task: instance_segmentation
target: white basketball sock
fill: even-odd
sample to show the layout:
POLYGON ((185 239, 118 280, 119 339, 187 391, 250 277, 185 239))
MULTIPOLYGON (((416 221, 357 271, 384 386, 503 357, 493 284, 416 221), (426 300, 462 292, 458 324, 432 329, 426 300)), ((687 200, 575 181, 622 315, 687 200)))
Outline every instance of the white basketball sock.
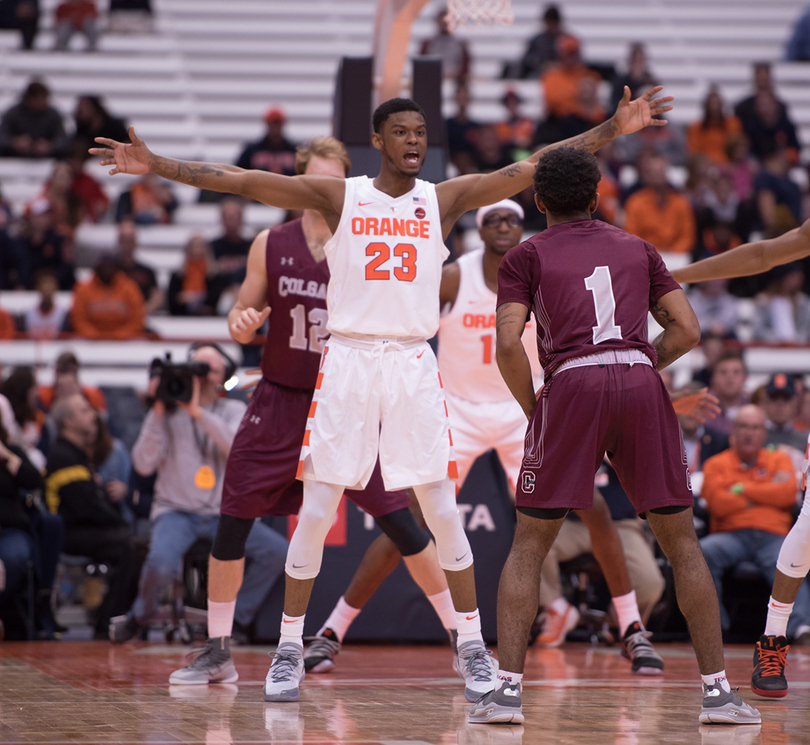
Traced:
POLYGON ((483 643, 483 638, 481 632, 481 627, 480 614, 477 607, 475 610, 467 613, 463 612, 455 612, 458 635, 458 640, 457 642, 459 650, 464 643, 474 641, 479 641, 483 643))
POLYGON ((771 596, 768 603, 768 609, 766 625, 764 634, 770 636, 786 636, 789 619, 794 606, 794 603, 782 603, 776 600, 771 596))
POLYGON ((612 598, 618 619, 620 636, 622 639, 628 627, 637 620, 642 626, 635 591, 631 590, 628 594, 612 598))
POLYGON ((279 641, 279 645, 286 643, 293 643, 303 647, 303 635, 305 615, 293 617, 283 613, 281 625, 281 632, 279 641))
POLYGON ((427 597, 441 621, 445 629, 452 630, 457 628, 456 615, 450 591, 447 589, 439 593, 427 597))
POLYGON ((349 605, 342 595, 333 610, 323 626, 318 632, 320 636, 327 628, 333 630, 337 636, 338 641, 342 642, 347 631, 353 621, 362 610, 349 605))
POLYGON ((210 638, 230 637, 232 632, 236 601, 226 602, 218 602, 210 600, 207 601, 208 613, 208 633, 210 638))

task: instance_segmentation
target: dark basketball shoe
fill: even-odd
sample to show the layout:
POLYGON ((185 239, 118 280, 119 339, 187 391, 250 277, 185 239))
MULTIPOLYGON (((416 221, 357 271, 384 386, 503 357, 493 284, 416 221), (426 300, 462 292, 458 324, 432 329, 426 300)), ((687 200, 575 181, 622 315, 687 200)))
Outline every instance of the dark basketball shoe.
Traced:
POLYGON ((622 656, 631 661, 632 672, 641 675, 663 675, 664 662, 649 640, 652 634, 646 630, 636 621, 628 627, 622 640, 622 656))
POLYGON ((762 635, 755 648, 753 660, 753 669, 751 681, 751 688, 754 693, 760 696, 777 698, 787 696, 788 686, 784 673, 789 645, 785 636, 770 636, 762 635))
POLYGON ((309 639, 303 655, 303 661, 306 672, 319 673, 326 673, 335 667, 334 659, 340 651, 341 645, 335 632, 327 627, 323 633, 309 639))

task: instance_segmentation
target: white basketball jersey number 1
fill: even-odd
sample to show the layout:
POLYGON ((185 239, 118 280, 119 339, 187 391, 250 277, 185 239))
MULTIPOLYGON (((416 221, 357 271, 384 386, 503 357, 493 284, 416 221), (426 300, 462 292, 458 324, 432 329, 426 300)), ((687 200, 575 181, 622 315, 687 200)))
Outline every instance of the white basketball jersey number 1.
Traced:
POLYGON ((621 339, 621 327, 615 324, 615 315, 616 305, 612 285, 610 270, 608 266, 598 266, 591 275, 584 280, 586 289, 592 293, 597 323, 593 328, 593 341, 595 345, 611 339, 621 339))

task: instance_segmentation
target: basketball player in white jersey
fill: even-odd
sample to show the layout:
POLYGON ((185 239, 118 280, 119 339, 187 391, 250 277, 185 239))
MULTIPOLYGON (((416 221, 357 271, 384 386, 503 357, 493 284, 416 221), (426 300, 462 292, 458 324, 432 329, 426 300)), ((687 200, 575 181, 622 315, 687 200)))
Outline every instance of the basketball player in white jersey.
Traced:
MULTIPOLYGON (((448 253, 443 241, 461 214, 510 196, 528 187, 541 152, 493 173, 465 175, 434 185, 417 178, 428 146, 424 111, 410 99, 393 99, 380 105, 374 113, 372 143, 381 153, 381 170, 373 180, 363 176, 345 180, 323 176, 286 176, 230 166, 177 161, 154 155, 130 128, 131 145, 99 137, 102 147, 91 150, 115 173, 151 173, 202 188, 238 194, 282 208, 319 210, 334 236, 324 247, 332 278, 327 293, 329 342, 325 348, 302 449, 300 473, 304 481, 304 501, 287 557, 285 602, 280 642, 265 684, 265 701, 296 701, 304 674, 302 636, 309 597, 322 560, 323 543, 345 487, 366 485, 378 454, 386 490, 412 486, 437 544, 440 564, 445 571, 457 617, 459 657, 465 679, 467 700, 475 700, 494 687, 495 669, 481 638, 471 551, 455 502, 456 464, 452 449, 445 401, 436 359, 426 341, 439 326, 439 293, 442 265, 448 253)), ((662 89, 657 86, 632 103, 628 87, 614 117, 589 132, 545 148, 570 147, 595 151, 621 134, 667 123, 654 117, 671 109, 668 98, 652 99, 662 89)))
MULTIPOLYGON (((438 358, 443 380, 459 474, 457 484, 460 490, 476 458, 490 449, 496 449, 513 493, 524 453, 526 417, 507 387, 496 365, 494 356, 497 271, 506 252, 521 241, 524 212, 518 203, 508 199, 479 209, 475 217, 484 248, 461 256, 458 260, 443 267, 440 290, 441 316, 438 340, 438 358)), ((594 489, 594 509, 576 512, 592 533, 593 551, 602 568, 614 599, 625 656, 631 660, 633 672, 656 676, 663 672, 663 661, 653 648, 644 629, 627 568, 620 538, 606 504, 599 491, 594 489)), ((331 669, 342 639, 360 609, 352 607, 342 599, 305 651, 305 668, 314 672, 325 672, 331 669)), ((358 572, 352 580, 352 593, 368 600, 396 564, 398 550, 390 540, 381 535, 368 550, 380 567, 391 567, 387 572, 358 572)), ((531 319, 522 337, 533 370, 536 386, 543 378, 535 349, 537 332, 531 319)), ((573 621, 557 632, 552 647, 560 643, 579 618, 569 614, 573 621)))

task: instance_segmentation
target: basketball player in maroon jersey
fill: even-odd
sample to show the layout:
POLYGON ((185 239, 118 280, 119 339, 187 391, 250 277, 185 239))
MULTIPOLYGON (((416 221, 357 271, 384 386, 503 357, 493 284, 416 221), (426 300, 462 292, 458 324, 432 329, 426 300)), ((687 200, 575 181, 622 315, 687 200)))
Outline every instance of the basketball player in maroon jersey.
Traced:
POLYGON ((670 275, 653 245, 591 217, 598 205, 597 185, 602 177, 593 154, 564 147, 541 157, 533 177, 537 207, 547 215, 549 228, 511 250, 500 265, 496 326, 496 357, 504 379, 529 420, 524 458, 517 486, 517 523, 514 543, 501 577, 498 601, 499 661, 498 686, 470 708, 468 721, 484 723, 522 723, 521 684, 528 633, 537 604, 540 568, 568 510, 590 507, 594 474, 606 453, 638 514, 646 518, 673 567, 677 597, 688 624, 703 681, 702 723, 759 724, 759 713, 736 696, 726 681, 716 592, 693 527, 691 490, 684 449, 675 413, 658 371, 689 351, 700 340, 700 327, 684 293, 670 275), (538 327, 538 351, 547 381, 536 401, 528 359, 520 337, 531 309, 538 327), (651 312, 665 330, 651 345, 647 340, 647 312, 651 312))
MULTIPOLYGON (((325 299, 329 273, 322 247, 331 233, 318 212, 305 211, 302 218, 259 233, 250 250, 246 276, 236 304, 229 314, 229 330, 236 342, 249 343, 269 316, 270 322, 261 366, 263 374, 235 437, 226 467, 220 521, 210 557, 208 587, 209 640, 203 652, 192 663, 170 675, 170 684, 182 685, 233 682, 238 678, 229 649, 236 597, 242 582, 246 539, 256 517, 297 514, 302 503, 302 482, 296 479, 301 442, 316 380, 327 318, 325 299)), ((347 496, 373 516, 382 530, 396 543, 416 581, 430 599, 449 593, 432 541, 410 512, 407 491, 385 492, 378 466, 365 491, 347 491, 347 496)), ((341 177, 351 166, 344 146, 332 137, 315 139, 297 153, 297 166, 300 173, 341 177)))
MULTIPOLYGON (((114 166, 110 173, 153 174, 214 191, 236 193, 280 208, 317 210, 340 243, 329 259, 344 273, 346 281, 335 290, 335 308, 330 304, 330 327, 341 319, 342 336, 366 335, 373 346, 390 350, 395 358, 405 347, 387 344, 390 339, 406 340, 405 327, 415 318, 417 345, 435 332, 439 318, 438 294, 407 306, 409 288, 418 293, 436 283, 443 243, 461 214, 517 194, 531 184, 534 168, 542 152, 565 146, 595 151, 620 135, 667 123, 656 116, 669 111, 671 98, 654 98, 662 89, 656 86, 631 103, 628 87, 613 117, 585 133, 547 147, 524 160, 488 174, 469 174, 432 185, 418 178, 427 150, 427 130, 423 109, 409 99, 391 99, 374 111, 372 143, 382 153, 380 170, 376 178, 356 177, 352 180, 306 175, 290 177, 226 165, 178 161, 154 155, 130 127, 131 145, 100 137, 91 153, 102 156, 101 164, 114 166), (377 212, 396 201, 403 210, 414 190, 427 195, 414 198, 421 213, 412 238, 424 247, 418 267, 416 250, 400 249, 401 256, 385 242, 375 241, 361 247, 361 236, 406 229, 404 222, 393 227, 390 220, 366 219, 354 213, 366 206, 377 212), (369 313, 366 307, 376 301, 384 286, 398 302, 396 314, 369 313), (379 196, 353 200, 356 188, 379 196), (379 263, 388 261, 394 269, 378 270, 379 263), (375 280, 404 283, 383 286, 375 280), (355 295, 343 291, 350 282, 355 295), (432 219, 423 220, 429 209, 432 219)), ((320 450, 323 479, 305 476, 304 514, 291 541, 287 565, 281 651, 276 655, 265 685, 265 701, 297 701, 304 673, 302 636, 306 610, 315 576, 321 564, 323 539, 337 507, 338 490, 345 479, 364 482, 369 456, 380 453, 379 442, 371 443, 377 424, 390 431, 378 416, 361 416, 370 396, 383 396, 403 419, 410 415, 414 424, 425 422, 431 440, 441 444, 433 451, 424 450, 417 426, 402 433, 403 447, 385 447, 386 465, 392 475, 407 461, 408 471, 423 473, 411 482, 433 534, 455 607, 460 657, 464 657, 465 694, 469 699, 495 687, 494 670, 482 641, 475 589, 473 557, 455 505, 452 452, 447 436, 447 419, 435 403, 443 398, 440 377, 427 369, 436 365, 432 352, 421 363, 426 347, 413 355, 425 385, 421 394, 401 405, 379 386, 367 390, 327 384, 322 396, 339 402, 313 409, 313 426, 321 427, 332 412, 351 418, 351 426, 364 433, 362 442, 354 442, 345 430, 316 431, 314 446, 320 450), (363 451, 362 460, 350 464, 336 456, 352 446, 363 451), (347 396, 358 394, 362 407, 350 407, 347 396)), ((311 444, 305 440, 302 447, 302 467, 312 465, 311 444)), ((354 357, 376 366, 381 358, 358 352, 354 357)), ((347 355, 355 354, 333 334, 331 341, 347 355)), ((405 374, 402 366, 391 366, 386 374, 405 374)), ((391 482, 398 485, 405 468, 391 482)))

